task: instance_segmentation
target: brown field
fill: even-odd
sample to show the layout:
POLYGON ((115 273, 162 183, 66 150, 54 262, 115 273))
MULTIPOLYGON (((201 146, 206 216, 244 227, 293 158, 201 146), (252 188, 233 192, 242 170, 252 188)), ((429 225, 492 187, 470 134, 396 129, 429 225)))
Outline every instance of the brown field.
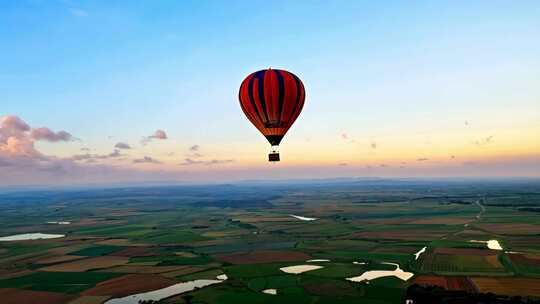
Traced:
POLYGON ((39 291, 35 291, 18 289, 7 288, 5 289, 0 289, 0 300, 2 304, 21 304, 28 303, 51 304, 62 304, 67 303, 75 297, 68 295, 60 293, 39 291), (35 300, 39 299, 39 301, 35 300))
POLYGON ((100 283, 94 287, 81 293, 83 295, 90 295, 94 296, 107 295, 115 297, 121 297, 133 294, 150 291, 167 287, 178 283, 176 281, 156 275, 150 274, 130 274, 116 278, 100 283))
POLYGON ((482 231, 478 230, 472 230, 468 229, 463 231, 462 231, 457 234, 460 235, 465 235, 469 237, 472 236, 481 236, 486 235, 486 233, 482 231))
POLYGON ((188 266, 188 267, 181 269, 173 271, 163 273, 159 274, 164 277, 171 278, 173 278, 189 274, 199 272, 204 270, 205 268, 194 267, 188 266))
POLYGON ((41 271, 71 272, 82 272, 94 269, 98 269, 111 267, 126 264, 128 263, 129 259, 124 257, 102 256, 103 257, 98 257, 68 262, 40 268, 41 271))
POLYGON ((68 303, 69 304, 101 304, 103 303, 111 297, 109 296, 82 296, 68 303))
POLYGON ((510 248, 518 250, 521 250, 518 248, 524 248, 522 249, 527 250, 531 247, 536 247, 540 246, 540 238, 536 236, 528 236, 526 237, 518 237, 506 238, 505 243, 507 243, 510 248))
POLYGON ((224 254, 216 255, 217 259, 228 262, 232 264, 255 264, 260 263, 283 262, 305 260, 312 258, 305 253, 293 251, 254 251, 249 253, 242 253, 224 254))
POLYGON ((57 255, 65 255, 71 252, 74 252, 88 247, 88 245, 82 244, 76 244, 74 245, 68 245, 60 247, 53 248, 48 250, 48 252, 57 255))
POLYGON ((498 255, 499 252, 494 250, 485 249, 463 248, 436 248, 433 253, 439 254, 460 255, 466 255, 487 256, 498 255))
POLYGON ((16 268, 18 269, 10 268, 1 268, 0 271, 0 279, 5 279, 18 277, 30 274, 34 272, 34 271, 28 269, 16 268))
POLYGON ((62 255, 60 256, 55 256, 43 258, 36 261, 37 264, 50 264, 64 262, 76 260, 86 258, 83 256, 66 255, 62 255))
POLYGON ((471 218, 461 218, 453 217, 455 218, 449 217, 443 217, 439 218, 433 218, 421 219, 409 222, 408 224, 435 224, 456 225, 460 225, 468 223, 473 221, 473 219, 471 218))
POLYGON ((414 278, 412 282, 413 284, 417 284, 425 286, 439 286, 444 288, 448 290, 460 290, 470 292, 476 292, 476 287, 469 278, 465 277, 443 276, 425 275, 421 275, 414 278))
POLYGON ((38 260, 42 258, 47 256, 47 254, 43 252, 35 252, 33 253, 29 253, 20 255, 16 255, 0 259, 0 264, 7 265, 12 265, 16 263, 21 264, 27 264, 34 263, 38 260))
POLYGON ((152 249, 148 247, 139 247, 133 246, 135 247, 131 247, 109 254, 112 256, 128 257, 147 256, 153 256, 158 255, 154 252, 152 252, 152 249))
POLYGON ((489 265, 490 265, 495 268, 504 268, 504 267, 501 263, 498 258, 498 256, 493 255, 491 256, 486 256, 485 259, 489 265))
POLYGON ((472 281, 480 292, 486 293, 490 292, 496 294, 516 296, 521 296, 525 295, 540 297, 540 279, 524 278, 514 278, 510 277, 508 278, 472 277, 472 281))
MULTIPOLYGON (((446 234, 445 232, 420 230, 402 230, 400 231, 368 231, 353 233, 352 235, 353 237, 369 239, 387 239, 410 240, 433 240, 438 239, 446 234)), ((351 236, 346 236, 349 238, 351 236)))
POLYGON ((491 223, 487 224, 481 224, 475 225, 480 228, 497 234, 510 235, 536 234, 540 234, 540 225, 529 224, 523 223, 491 223))
POLYGON ((512 262, 517 263, 515 264, 520 264, 539 267, 540 265, 540 257, 532 255, 514 254, 509 255, 509 256, 512 262))
POLYGON ((131 241, 126 239, 108 239, 106 240, 100 241, 95 243, 95 244, 104 245, 125 246, 137 246, 137 244, 135 244, 131 241))
POLYGON ((372 250, 369 252, 386 253, 401 253, 412 254, 416 253, 419 249, 418 247, 394 246, 396 247, 379 247, 372 250))
POLYGON ((220 245, 230 243, 234 242, 233 241, 225 239, 216 239, 214 240, 198 241, 195 243, 189 244, 194 247, 207 246, 220 245))
POLYGON ((174 271, 186 269, 191 267, 189 266, 153 266, 131 265, 122 265, 124 266, 119 266, 103 269, 99 271, 106 272, 131 273, 138 274, 156 274, 174 271))

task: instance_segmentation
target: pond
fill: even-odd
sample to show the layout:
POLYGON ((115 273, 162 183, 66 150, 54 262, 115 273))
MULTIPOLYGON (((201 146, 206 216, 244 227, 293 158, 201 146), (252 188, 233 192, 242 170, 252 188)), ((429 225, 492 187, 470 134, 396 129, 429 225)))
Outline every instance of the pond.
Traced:
POLYGON ((498 240, 479 241, 477 240, 470 240, 470 242, 477 243, 484 243, 486 244, 488 249, 497 250, 504 250, 498 241, 498 240))
POLYGON ((144 301, 158 301, 177 295, 194 290, 194 289, 201 288, 215 284, 221 283, 227 279, 225 274, 217 276, 217 280, 206 279, 202 279, 179 283, 171 286, 156 290, 127 296, 126 297, 118 298, 111 299, 105 302, 105 304, 138 304, 144 301))
POLYGON ((426 251, 427 247, 426 246, 424 247, 413 255, 415 255, 415 260, 418 260, 419 256, 426 251))
POLYGON ((399 266, 399 264, 383 262, 382 264, 392 265, 396 266, 396 270, 381 270, 365 271, 362 275, 350 278, 346 278, 346 280, 357 282, 368 281, 382 277, 393 276, 398 278, 404 281, 406 281, 411 278, 414 274, 410 272, 406 272, 402 270, 399 266))
POLYGON ((317 218, 313 218, 300 216, 291 214, 290 216, 303 221, 313 221, 317 220, 317 218))
POLYGON ((297 266, 292 266, 284 267, 280 268, 280 270, 286 273, 294 274, 298 274, 318 269, 323 268, 322 266, 314 265, 295 265, 297 266))
POLYGON ((61 238, 66 236, 62 234, 55 234, 33 233, 27 233, 25 234, 20 234, 2 237, 0 237, 0 241, 18 241, 31 240, 48 239, 61 238))

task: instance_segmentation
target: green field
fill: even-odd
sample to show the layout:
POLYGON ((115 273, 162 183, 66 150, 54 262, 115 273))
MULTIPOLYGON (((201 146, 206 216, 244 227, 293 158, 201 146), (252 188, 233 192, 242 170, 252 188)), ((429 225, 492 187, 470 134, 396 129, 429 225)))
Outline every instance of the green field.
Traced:
POLYGON ((120 274, 99 272, 38 272, 25 276, 9 279, 0 280, 0 288, 18 288, 35 290, 56 292, 75 293, 81 292, 94 286, 98 283, 118 276, 120 274))

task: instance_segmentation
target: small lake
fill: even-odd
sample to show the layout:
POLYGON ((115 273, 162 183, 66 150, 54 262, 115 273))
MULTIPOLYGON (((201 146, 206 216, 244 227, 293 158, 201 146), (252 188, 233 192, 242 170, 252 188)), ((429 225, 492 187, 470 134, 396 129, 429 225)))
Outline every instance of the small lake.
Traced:
POLYGON ((323 268, 323 266, 313 265, 295 265, 297 266, 292 266, 284 267, 280 268, 280 270, 286 273, 293 274, 298 274, 318 269, 323 268))
POLYGON ((61 238, 66 236, 62 234, 55 234, 33 233, 27 233, 25 234, 20 234, 2 237, 0 237, 0 242, 3 241, 18 241, 31 240, 50 239, 61 238))
POLYGON ((305 261, 309 263, 324 262, 330 262, 330 260, 328 259, 312 259, 305 261))
POLYGON ((300 216, 291 214, 290 216, 297 219, 304 221, 313 221, 317 220, 317 218, 313 218, 300 216))
POLYGON ((116 298, 108 300, 103 304, 138 304, 144 301, 158 301, 177 295, 194 290, 194 289, 201 288, 215 284, 221 283, 226 279, 226 275, 220 275, 217 280, 202 279, 179 283, 168 287, 152 291, 132 295, 120 298, 116 298))
POLYGON ((427 247, 426 246, 424 247, 413 255, 415 255, 415 260, 419 260, 418 259, 422 253, 424 253, 426 251, 427 247))
POLYGON ((393 276, 398 278, 404 281, 406 281, 411 278, 414 274, 410 272, 406 272, 402 270, 399 266, 399 264, 383 262, 382 264, 392 265, 396 266, 396 270, 381 270, 365 271, 362 275, 345 279, 354 282, 359 282, 368 281, 379 278, 384 277, 393 276))
POLYGON ((497 250, 504 250, 498 241, 498 240, 479 241, 477 240, 470 240, 470 242, 477 243, 484 243, 486 244, 488 249, 497 250))
POLYGON ((266 290, 262 290, 262 293, 273 295, 277 295, 277 290, 275 289, 264 289, 266 290))

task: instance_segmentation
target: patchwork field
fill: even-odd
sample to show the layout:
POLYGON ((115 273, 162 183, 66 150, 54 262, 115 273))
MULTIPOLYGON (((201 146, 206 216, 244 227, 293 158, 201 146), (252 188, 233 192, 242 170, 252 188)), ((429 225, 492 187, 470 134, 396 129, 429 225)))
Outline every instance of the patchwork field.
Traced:
POLYGON ((1 237, 23 233, 65 234, 58 239, 0 242, 0 303, 24 303, 38 297, 44 304, 101 304, 111 299, 164 288, 182 282, 197 280, 219 280, 214 284, 162 299, 159 304, 262 303, 353 303, 384 304, 403 303, 411 285, 426 288, 437 286, 447 291, 470 295, 490 293, 540 300, 540 224, 540 213, 524 210, 522 205, 540 202, 540 182, 484 182, 350 180, 335 182, 314 182, 283 184, 260 184, 148 187, 72 190, 55 190, 7 193, 0 198, 1 237), (279 268, 313 264, 322 268, 297 274, 287 274, 279 268), (381 272, 368 282, 355 282, 346 279, 381 272), (413 277, 405 281, 395 275, 398 266, 401 272, 410 272, 413 277), (488 248, 488 240, 497 241, 502 250, 488 248), (69 219, 70 225, 45 224, 69 219))

